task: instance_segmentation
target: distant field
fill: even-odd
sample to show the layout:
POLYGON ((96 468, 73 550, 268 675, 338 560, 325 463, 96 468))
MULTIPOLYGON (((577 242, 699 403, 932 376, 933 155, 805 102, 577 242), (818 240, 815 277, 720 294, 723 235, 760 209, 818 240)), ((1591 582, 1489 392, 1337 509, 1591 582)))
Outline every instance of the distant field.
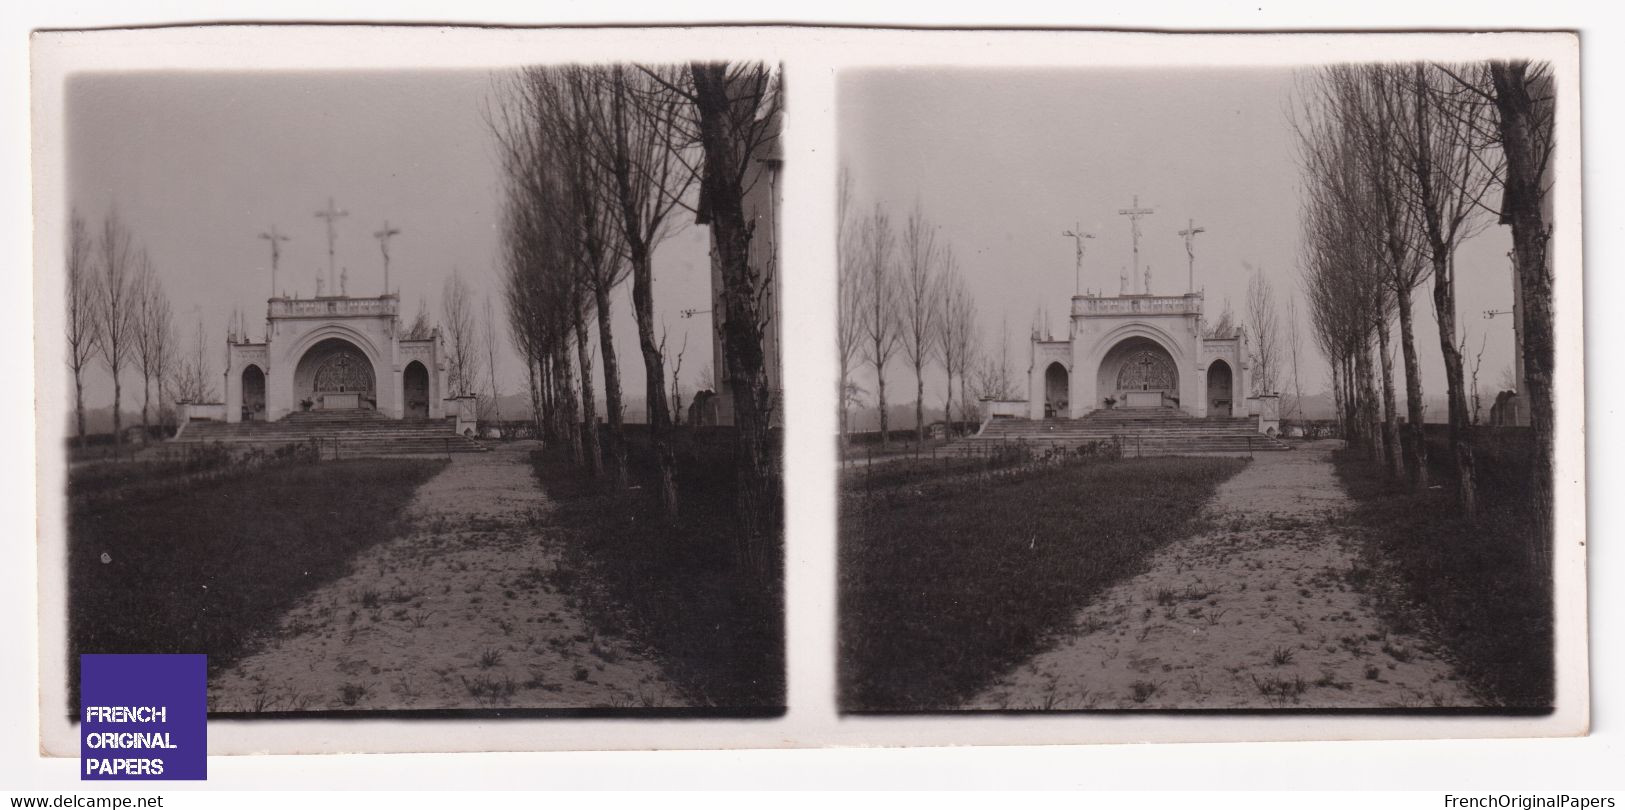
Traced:
POLYGON ((1193 530, 1192 522, 1218 485, 1241 469, 1246 460, 1226 458, 1150 458, 1082 462, 999 480, 975 480, 927 490, 919 497, 843 495, 840 519, 840 683, 844 711, 896 711, 955 708, 1003 670, 1038 651, 1047 635, 1062 626, 1089 597, 1141 568, 1152 553, 1193 530))
MULTIPOLYGON (((146 484, 139 499, 74 499, 68 520, 70 701, 77 706, 78 653, 207 653, 213 669, 229 663, 258 634, 272 632, 279 614, 305 592, 344 573, 355 552, 394 536, 396 519, 418 486, 444 467, 445 460, 377 459, 316 463, 290 457, 241 474, 157 490, 146 484)), ((128 471, 92 466, 85 469, 86 481, 68 483, 70 491, 106 493, 117 482, 143 486, 132 472, 154 476, 156 480, 179 480, 198 465, 170 470, 145 467, 128 471)))

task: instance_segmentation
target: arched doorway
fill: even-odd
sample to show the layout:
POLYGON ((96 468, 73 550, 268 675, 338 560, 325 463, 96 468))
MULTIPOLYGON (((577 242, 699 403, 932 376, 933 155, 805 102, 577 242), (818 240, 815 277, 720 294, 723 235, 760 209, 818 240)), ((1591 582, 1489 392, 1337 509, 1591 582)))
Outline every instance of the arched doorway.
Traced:
POLYGON ((266 382, 264 372, 256 365, 249 365, 243 370, 241 380, 242 406, 241 421, 263 421, 266 417, 265 411, 266 393, 266 382))
POLYGON ((1063 417, 1069 415, 1069 374, 1060 362, 1052 362, 1047 368, 1045 374, 1045 417, 1063 417))
POLYGON ((1233 415, 1234 396, 1233 387, 1233 375, 1231 369, 1224 360, 1215 360, 1208 367, 1207 376, 1208 415, 1214 417, 1229 417, 1233 415))
POLYGON ((404 413, 406 418, 428 419, 429 415, 429 376, 426 368, 420 361, 412 361, 405 367, 403 375, 403 393, 405 406, 404 413))
POLYGON ((1132 336, 1114 345, 1103 357, 1097 377, 1097 390, 1102 400, 1098 407, 1157 407, 1178 405, 1180 393, 1179 374, 1174 359, 1162 345, 1146 336, 1132 336))
POLYGON ((327 338, 311 346, 300 359, 295 371, 295 389, 300 399, 299 404, 302 410, 343 410, 376 408, 376 376, 370 359, 354 344, 341 338, 327 338))

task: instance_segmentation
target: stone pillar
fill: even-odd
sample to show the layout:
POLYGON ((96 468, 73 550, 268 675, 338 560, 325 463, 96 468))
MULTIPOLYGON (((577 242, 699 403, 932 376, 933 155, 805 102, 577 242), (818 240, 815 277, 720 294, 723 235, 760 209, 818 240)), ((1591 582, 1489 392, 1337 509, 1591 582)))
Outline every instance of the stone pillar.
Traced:
POLYGON ((1270 393, 1260 395, 1252 400, 1257 402, 1257 429, 1259 433, 1275 436, 1280 434, 1279 398, 1277 394, 1270 393))
POLYGON ((236 423, 241 421, 241 411, 243 403, 242 380, 242 368, 238 360, 236 351, 228 351, 228 361, 224 381, 224 393, 225 421, 229 423, 236 423))
POLYGON ((455 417, 455 432, 461 435, 476 436, 478 431, 477 420, 477 398, 473 395, 462 395, 447 398, 452 413, 455 417))

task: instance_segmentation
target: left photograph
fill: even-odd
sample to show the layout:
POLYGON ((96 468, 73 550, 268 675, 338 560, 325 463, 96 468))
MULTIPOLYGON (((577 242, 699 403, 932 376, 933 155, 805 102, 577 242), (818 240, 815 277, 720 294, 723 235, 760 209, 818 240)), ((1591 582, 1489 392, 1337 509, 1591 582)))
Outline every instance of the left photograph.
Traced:
POLYGON ((785 704, 778 244, 783 98, 780 68, 762 63, 534 65, 503 70, 107 72, 71 74, 64 89, 64 232, 39 234, 36 284, 63 289, 64 313, 40 313, 37 340, 62 352, 37 372, 67 376, 66 401, 38 401, 43 435, 60 435, 67 480, 40 484, 65 496, 66 555, 41 564, 66 566, 67 604, 41 604, 41 615, 66 614, 67 715, 77 712, 80 653, 202 653, 208 655, 210 715, 240 717, 415 713, 535 716, 780 716, 785 704))

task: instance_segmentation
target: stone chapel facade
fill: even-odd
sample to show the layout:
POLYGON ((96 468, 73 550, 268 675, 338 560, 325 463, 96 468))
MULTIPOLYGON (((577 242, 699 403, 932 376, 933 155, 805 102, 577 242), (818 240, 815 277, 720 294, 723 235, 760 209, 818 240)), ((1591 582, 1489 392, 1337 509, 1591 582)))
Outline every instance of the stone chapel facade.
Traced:
POLYGON ((1175 407, 1195 417, 1240 417, 1258 414, 1256 401, 1250 403, 1251 369, 1246 332, 1238 326, 1227 335, 1203 337, 1203 298, 1200 292, 1174 296, 1139 294, 1073 296, 1069 332, 1065 339, 1053 340, 1035 334, 1031 343, 1031 359, 1025 413, 1017 414, 1029 418, 1078 418, 1105 408, 1175 407))
POLYGON ((250 342, 244 335, 228 335, 227 369, 225 375, 224 422, 275 421, 295 412, 310 411, 372 410, 392 419, 440 419, 447 416, 448 362, 438 328, 428 338, 410 339, 402 335, 398 295, 390 294, 377 297, 328 296, 309 299, 274 297, 268 300, 265 335, 261 342, 250 342))

